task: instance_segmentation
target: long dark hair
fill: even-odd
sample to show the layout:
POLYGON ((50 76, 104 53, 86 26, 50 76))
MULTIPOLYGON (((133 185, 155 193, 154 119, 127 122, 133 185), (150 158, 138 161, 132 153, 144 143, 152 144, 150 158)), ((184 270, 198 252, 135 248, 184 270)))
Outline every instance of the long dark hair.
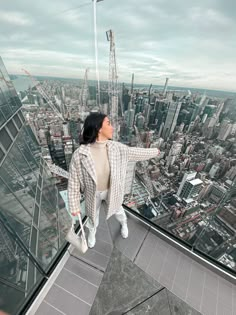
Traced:
POLYGON ((102 113, 91 113, 90 115, 86 117, 81 135, 80 140, 80 144, 85 144, 94 143, 96 140, 97 139, 99 130, 103 127, 102 126, 104 119, 108 116, 102 113))

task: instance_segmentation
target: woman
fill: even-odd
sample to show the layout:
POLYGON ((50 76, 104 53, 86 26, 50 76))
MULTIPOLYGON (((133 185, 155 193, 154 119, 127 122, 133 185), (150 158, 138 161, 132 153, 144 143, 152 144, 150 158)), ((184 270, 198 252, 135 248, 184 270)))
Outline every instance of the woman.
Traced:
POLYGON ((85 195, 85 205, 86 213, 89 219, 86 225, 89 229, 88 244, 90 248, 94 247, 96 242, 96 230, 99 223, 99 213, 102 201, 105 201, 107 206, 106 217, 107 219, 114 214, 116 218, 121 224, 121 234, 124 239, 128 237, 127 217, 122 206, 125 184, 127 165, 129 161, 140 161, 149 159, 157 156, 161 152, 157 149, 148 149, 129 147, 118 142, 112 141, 113 128, 107 116, 101 113, 92 113, 86 118, 82 135, 82 139, 80 147, 74 152, 70 165, 68 189, 69 207, 73 216, 77 216, 80 211, 80 191, 85 195))

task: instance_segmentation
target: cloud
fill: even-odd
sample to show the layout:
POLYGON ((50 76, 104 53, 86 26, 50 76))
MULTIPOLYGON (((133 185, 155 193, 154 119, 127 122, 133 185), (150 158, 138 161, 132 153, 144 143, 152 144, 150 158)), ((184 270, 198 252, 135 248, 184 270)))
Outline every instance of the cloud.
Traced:
MULTIPOLYGON (((146 0, 144 3, 132 0, 105 0, 97 4, 98 47, 99 65, 101 79, 108 79, 109 51, 109 43, 106 38, 106 31, 112 29, 115 33, 117 66, 119 81, 131 82, 131 73, 135 72, 135 82, 141 83, 164 84, 165 77, 170 77, 170 84, 182 86, 235 90, 236 82, 236 74, 234 70, 236 66, 236 3, 232 0, 225 1, 217 0, 202 0, 196 1, 174 0, 170 2, 162 0, 146 0)), ((1 21, 0 52, 9 71, 13 73, 19 73, 21 67, 26 67, 32 74, 83 78, 84 69, 90 67, 89 78, 95 79, 93 12, 92 1, 67 0, 31 2, 27 0, 22 0, 14 3, 14 11, 10 2, 4 2, 1 6, 0 17, 1 21)))
POLYGON ((0 11, 0 17, 1 23, 5 23, 9 25, 20 26, 30 25, 31 23, 31 22, 30 18, 29 18, 22 13, 20 12, 1 11, 0 11))

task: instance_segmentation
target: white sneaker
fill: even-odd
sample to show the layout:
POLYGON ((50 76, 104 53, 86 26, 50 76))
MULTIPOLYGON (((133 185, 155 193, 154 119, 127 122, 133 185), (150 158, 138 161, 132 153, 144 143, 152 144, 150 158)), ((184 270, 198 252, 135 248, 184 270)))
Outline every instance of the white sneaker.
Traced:
POLYGON ((121 235, 124 239, 128 238, 128 229, 127 222, 126 222, 122 224, 121 227, 121 235))
POLYGON ((89 248, 93 248, 95 246, 96 240, 96 236, 95 238, 96 233, 96 229, 95 231, 93 230, 89 230, 88 241, 88 246, 89 248))

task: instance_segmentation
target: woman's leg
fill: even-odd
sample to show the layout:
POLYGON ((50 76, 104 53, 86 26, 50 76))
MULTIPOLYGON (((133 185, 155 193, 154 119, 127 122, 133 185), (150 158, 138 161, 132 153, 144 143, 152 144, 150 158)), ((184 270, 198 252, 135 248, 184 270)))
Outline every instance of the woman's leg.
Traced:
POLYGON ((99 218, 100 208, 102 203, 101 192, 97 191, 96 194, 96 211, 95 226, 93 223, 91 219, 89 218, 87 222, 86 226, 89 230, 88 241, 88 246, 89 248, 93 248, 95 246, 96 240, 96 231, 99 224, 99 218))
POLYGON ((123 207, 121 206, 120 208, 115 214, 116 219, 120 222, 121 226, 121 235, 123 238, 127 238, 128 237, 128 233, 127 218, 126 214, 123 207))

